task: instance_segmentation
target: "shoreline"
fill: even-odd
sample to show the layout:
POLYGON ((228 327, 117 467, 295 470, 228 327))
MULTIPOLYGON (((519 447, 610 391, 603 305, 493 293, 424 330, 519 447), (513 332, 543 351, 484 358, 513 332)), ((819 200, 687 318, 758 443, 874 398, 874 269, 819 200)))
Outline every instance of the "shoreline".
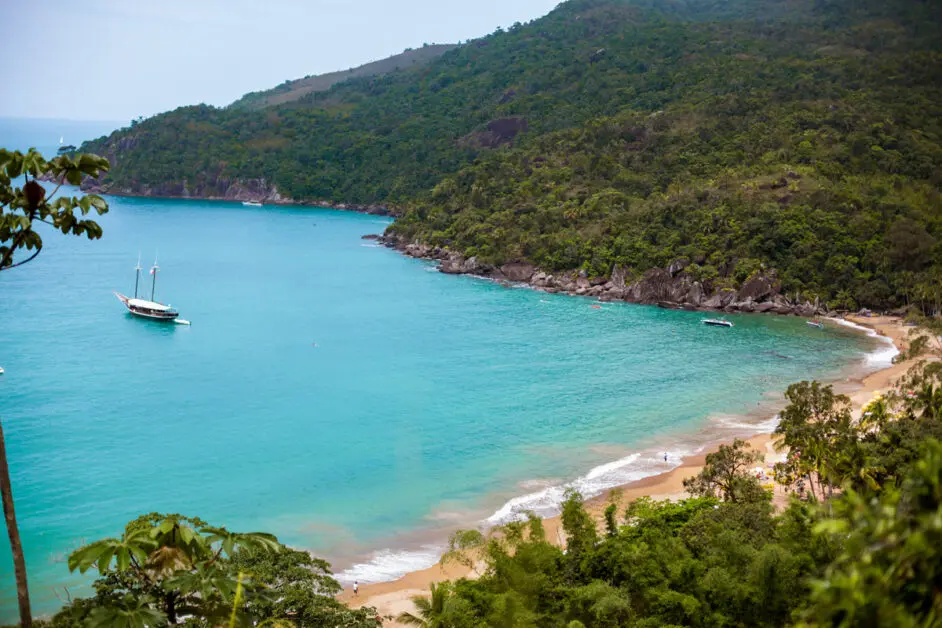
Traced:
POLYGON ((615 265, 608 276, 591 276, 583 270, 552 272, 542 270, 529 262, 510 262, 499 266, 480 262, 476 257, 467 257, 450 249, 406 240, 395 234, 386 233, 380 236, 368 236, 381 244, 409 257, 436 262, 439 272, 455 275, 467 275, 496 281, 505 285, 522 284, 543 292, 594 298, 601 302, 625 302, 678 310, 789 315, 808 317, 825 316, 831 318, 840 316, 841 312, 833 311, 822 305, 816 297, 813 303, 795 294, 790 297, 781 292, 781 283, 773 270, 754 275, 736 289, 706 278, 701 281, 687 270, 692 261, 682 257, 674 260, 664 268, 653 267, 640 275, 633 275, 624 267, 615 265))
POLYGON ((207 201, 241 203, 247 201, 256 201, 268 205, 282 207, 322 208, 396 218, 402 215, 402 211, 396 207, 385 204, 364 204, 340 202, 329 200, 314 201, 296 200, 283 197, 274 189, 263 195, 240 185, 238 190, 233 196, 214 196, 216 195, 146 193, 110 188, 105 185, 88 184, 84 181, 78 187, 82 193, 125 198, 133 198, 207 201))
MULTIPOLYGON (((359 595, 355 596, 347 588, 337 597, 353 607, 375 606, 380 615, 397 615, 401 612, 413 610, 411 596, 426 595, 430 584, 467 576, 474 576, 469 568, 455 564, 445 566, 435 565, 409 572, 394 580, 360 585, 359 595)), ((685 478, 695 475, 702 469, 707 454, 716 450, 720 444, 731 442, 730 436, 703 447, 694 453, 683 457, 679 465, 671 469, 607 489, 600 494, 586 499, 586 508, 597 520, 601 519, 602 512, 616 494, 620 510, 633 500, 645 496, 657 499, 680 499, 686 496, 682 483, 685 478)), ((830 383, 841 389, 849 384, 855 389, 844 392, 849 396, 855 414, 878 393, 885 392, 916 361, 909 360, 896 364, 891 364, 857 377, 844 374, 830 383)), ((861 317, 849 316, 846 321, 834 320, 836 324, 847 326, 892 345, 882 352, 878 350, 871 352, 871 356, 881 355, 881 362, 889 356, 891 351, 894 355, 908 346, 907 336, 911 328, 902 325, 902 319, 893 316, 861 317)), ((774 452, 771 433, 756 433, 762 424, 774 419, 761 420, 752 426, 753 435, 740 437, 765 454, 765 464, 777 461, 785 456, 774 452)), ((564 541, 559 514, 543 518, 548 540, 561 545, 564 541)), ((785 492, 776 485, 773 503, 784 503, 787 498, 785 492)), ((486 529, 495 525, 485 520, 480 527, 486 529)), ((395 621, 383 625, 398 625, 395 621)))

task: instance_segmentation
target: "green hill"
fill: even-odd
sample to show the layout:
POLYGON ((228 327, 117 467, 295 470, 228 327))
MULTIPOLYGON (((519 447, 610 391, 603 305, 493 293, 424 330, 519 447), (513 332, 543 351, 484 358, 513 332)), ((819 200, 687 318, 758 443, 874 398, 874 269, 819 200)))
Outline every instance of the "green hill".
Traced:
POLYGON ((286 81, 280 85, 269 90, 248 93, 229 106, 234 109, 255 109, 278 105, 297 100, 313 92, 323 92, 338 83, 354 78, 377 76, 421 66, 435 59, 457 46, 451 44, 429 44, 417 49, 409 49, 400 54, 345 70, 305 77, 301 79, 286 81))
POLYGON ((570 0, 543 18, 474 40, 409 71, 350 79, 292 101, 263 109, 183 107, 82 146, 116 162, 103 186, 118 192, 226 196, 234 181, 251 181, 262 193, 290 199, 399 204, 406 214, 391 230, 403 239, 428 242, 492 264, 525 260, 551 271, 580 269, 604 277, 617 264, 634 276, 683 256, 691 263, 691 276, 718 289, 774 267, 783 291, 823 297, 835 306, 894 307, 913 300, 928 307, 942 300, 942 200, 942 42, 939 4, 914 0, 688 0, 684 1, 570 0))

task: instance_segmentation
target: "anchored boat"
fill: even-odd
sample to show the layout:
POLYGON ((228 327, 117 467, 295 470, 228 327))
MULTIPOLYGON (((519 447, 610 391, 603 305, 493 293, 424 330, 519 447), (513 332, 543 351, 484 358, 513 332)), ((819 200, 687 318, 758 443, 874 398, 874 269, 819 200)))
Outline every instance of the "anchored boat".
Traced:
POLYGON ((807 321, 807 325, 820 329, 823 329, 824 327, 823 323, 818 319, 815 319, 807 321))
POLYGON ((706 325, 713 326, 730 327, 730 328, 734 326, 733 323, 724 319, 702 319, 701 322, 706 325))
POLYGON ((245 206, 252 207, 261 207, 264 205, 259 201, 249 200, 251 201, 244 201, 241 203, 245 206))
POLYGON ((136 268, 136 276, 134 297, 128 297, 114 291, 115 296, 121 301, 132 315, 153 320, 173 322, 184 324, 190 323, 179 318, 179 312, 168 304, 163 304, 155 301, 156 280, 159 269, 156 258, 154 264, 149 271, 152 276, 152 291, 150 300, 138 298, 140 276, 142 268, 139 259, 136 268))

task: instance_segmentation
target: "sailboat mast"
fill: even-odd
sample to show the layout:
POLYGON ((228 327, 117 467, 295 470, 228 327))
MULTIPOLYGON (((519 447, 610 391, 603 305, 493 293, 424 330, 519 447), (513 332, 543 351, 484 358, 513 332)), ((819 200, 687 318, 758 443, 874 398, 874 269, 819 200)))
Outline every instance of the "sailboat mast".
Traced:
POLYGON ((155 256, 155 261, 153 266, 151 269, 151 273, 153 277, 152 284, 152 290, 151 301, 154 301, 155 295, 155 290, 157 274, 159 270, 157 263, 157 259, 155 256))
POLYGON ((135 300, 138 296, 138 289, 139 285, 140 273, 142 269, 140 263, 140 254, 139 259, 136 268, 135 267, 136 272, 136 276, 134 296, 135 300))

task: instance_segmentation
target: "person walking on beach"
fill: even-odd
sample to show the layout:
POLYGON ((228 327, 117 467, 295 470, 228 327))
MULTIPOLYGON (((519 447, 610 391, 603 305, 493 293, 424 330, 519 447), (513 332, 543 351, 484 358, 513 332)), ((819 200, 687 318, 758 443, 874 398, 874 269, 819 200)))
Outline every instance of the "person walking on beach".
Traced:
POLYGON ((354 596, 358 596, 358 583, 356 580, 353 584, 353 590, 354 596))
POLYGON ((664 461, 667 462, 668 460, 668 454, 666 451, 664 454, 664 461))

